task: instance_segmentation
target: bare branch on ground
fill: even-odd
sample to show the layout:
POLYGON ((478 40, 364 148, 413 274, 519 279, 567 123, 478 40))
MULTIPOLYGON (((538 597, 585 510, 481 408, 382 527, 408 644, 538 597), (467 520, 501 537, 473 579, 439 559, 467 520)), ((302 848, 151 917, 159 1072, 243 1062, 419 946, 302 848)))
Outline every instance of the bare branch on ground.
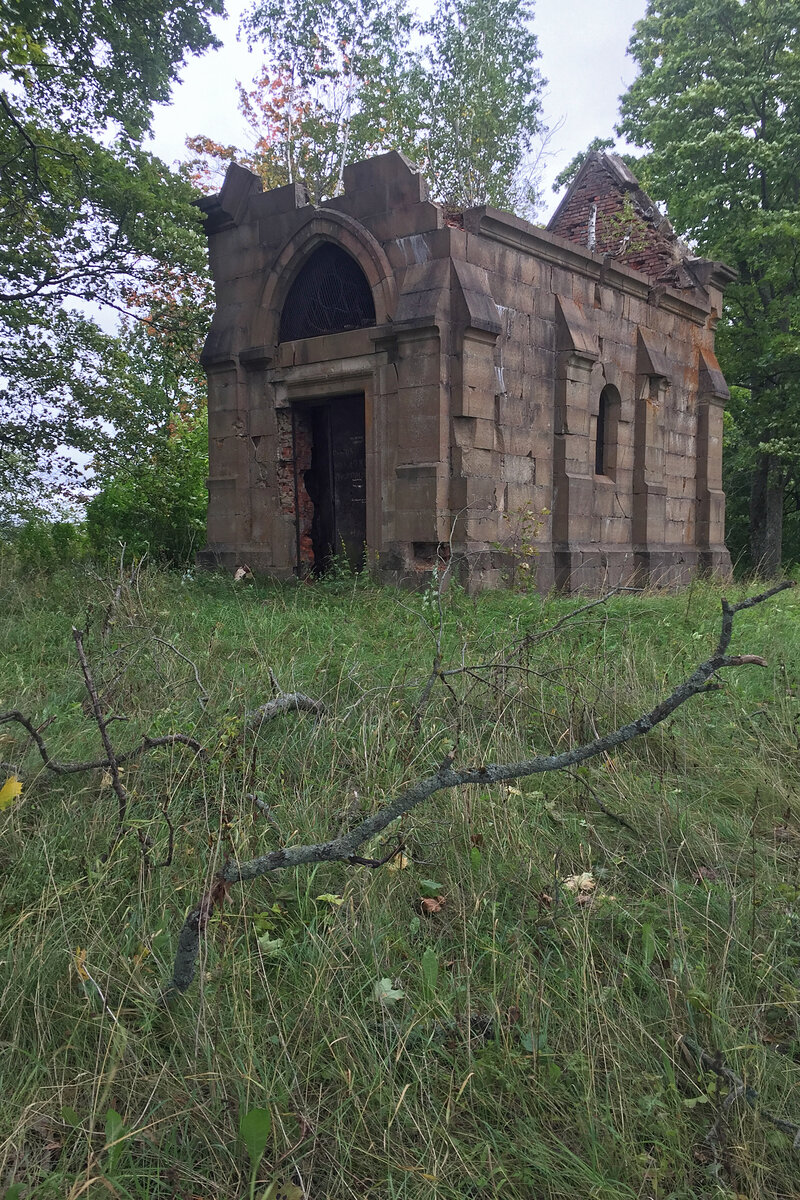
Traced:
MULTIPOLYGON (((12 722, 22 725, 36 745, 45 767, 54 773, 62 775, 97 770, 107 770, 111 766, 108 759, 62 762, 51 757, 41 736, 40 728, 36 727, 32 721, 16 709, 0 713, 0 725, 12 722)), ((198 754, 205 754, 204 748, 197 740, 186 734, 173 734, 155 738, 143 735, 139 745, 116 755, 116 762, 119 767, 148 750, 179 744, 187 745, 198 754)))
POLYGON ((735 613, 763 602, 794 584, 790 581, 784 581, 763 593, 733 605, 723 598, 721 635, 714 653, 649 712, 592 741, 559 754, 541 755, 514 763, 488 764, 455 771, 447 758, 435 774, 418 781, 377 810, 345 835, 323 843, 281 848, 248 861, 229 861, 221 868, 211 888, 188 914, 180 933, 172 978, 164 994, 186 991, 193 981, 201 937, 216 906, 234 883, 258 878, 277 870, 324 862, 358 863, 357 850, 393 823, 441 791, 472 784, 487 785, 510 781, 536 774, 572 768, 648 732, 665 720, 692 697, 715 689, 714 675, 722 669, 749 664, 767 665, 761 657, 750 655, 727 655, 735 613))
POLYGON ((309 711, 319 716, 324 714, 325 710, 324 703, 300 692, 293 693, 283 693, 246 715, 244 722, 244 731, 250 733, 258 731, 264 723, 288 711, 309 711))
POLYGON ((722 1104, 720 1112, 706 1136, 706 1140, 716 1154, 720 1140, 725 1117, 729 1109, 741 1098, 764 1120, 793 1139, 792 1143, 794 1150, 800 1150, 800 1124, 781 1118, 763 1108, 759 1102, 759 1093, 753 1088, 745 1084, 744 1080, 726 1064, 723 1055, 719 1052, 712 1054, 688 1037, 682 1036, 679 1042, 686 1047, 697 1065, 715 1074, 727 1084, 729 1092, 722 1104))

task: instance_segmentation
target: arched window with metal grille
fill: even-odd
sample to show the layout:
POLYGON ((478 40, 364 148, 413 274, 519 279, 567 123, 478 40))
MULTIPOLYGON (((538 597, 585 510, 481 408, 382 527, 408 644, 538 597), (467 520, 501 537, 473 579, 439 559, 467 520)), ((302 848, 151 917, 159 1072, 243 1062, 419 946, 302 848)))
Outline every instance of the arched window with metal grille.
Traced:
POLYGON ((360 266, 345 250, 331 242, 326 242, 314 251, 299 271, 288 292, 281 316, 279 338, 281 342, 372 326, 376 323, 374 300, 369 284, 360 266))

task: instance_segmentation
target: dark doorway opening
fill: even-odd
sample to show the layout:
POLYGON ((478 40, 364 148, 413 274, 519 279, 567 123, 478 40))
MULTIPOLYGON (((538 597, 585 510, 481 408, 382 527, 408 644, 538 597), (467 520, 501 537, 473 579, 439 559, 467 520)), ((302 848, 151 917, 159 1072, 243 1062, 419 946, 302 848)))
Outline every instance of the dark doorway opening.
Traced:
POLYGON ((363 394, 355 394, 296 406, 294 424, 296 484, 299 500, 303 491, 311 504, 296 504, 298 570, 310 567, 315 575, 324 574, 344 558, 351 571, 361 570, 364 564, 366 533, 365 411, 363 394))

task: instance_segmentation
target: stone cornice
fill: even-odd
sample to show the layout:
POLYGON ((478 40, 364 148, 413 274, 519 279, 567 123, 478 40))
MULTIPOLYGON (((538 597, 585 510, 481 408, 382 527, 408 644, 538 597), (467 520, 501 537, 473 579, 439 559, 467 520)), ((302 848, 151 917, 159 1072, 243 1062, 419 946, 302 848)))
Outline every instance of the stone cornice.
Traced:
MULTIPOLYGON (((508 246, 555 266, 559 266, 609 286, 648 303, 652 302, 653 282, 648 276, 614 260, 593 253, 567 240, 513 216, 488 207, 472 210, 464 216, 467 231, 508 246)), ((693 301, 673 288, 665 287, 663 293, 659 295, 658 307, 700 325, 705 324, 710 311, 707 297, 693 301)))

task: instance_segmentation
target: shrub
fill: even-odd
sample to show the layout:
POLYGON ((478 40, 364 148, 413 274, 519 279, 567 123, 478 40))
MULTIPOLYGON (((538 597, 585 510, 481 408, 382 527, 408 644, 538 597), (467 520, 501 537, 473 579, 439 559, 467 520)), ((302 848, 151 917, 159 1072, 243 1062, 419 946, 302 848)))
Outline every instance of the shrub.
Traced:
POLYGON ((207 505, 206 481, 208 468, 206 420, 173 423, 171 430, 144 461, 128 463, 103 485, 87 507, 87 532, 93 550, 99 555, 118 555, 120 543, 135 557, 147 552, 158 561, 174 564, 189 562, 204 537, 207 505))

